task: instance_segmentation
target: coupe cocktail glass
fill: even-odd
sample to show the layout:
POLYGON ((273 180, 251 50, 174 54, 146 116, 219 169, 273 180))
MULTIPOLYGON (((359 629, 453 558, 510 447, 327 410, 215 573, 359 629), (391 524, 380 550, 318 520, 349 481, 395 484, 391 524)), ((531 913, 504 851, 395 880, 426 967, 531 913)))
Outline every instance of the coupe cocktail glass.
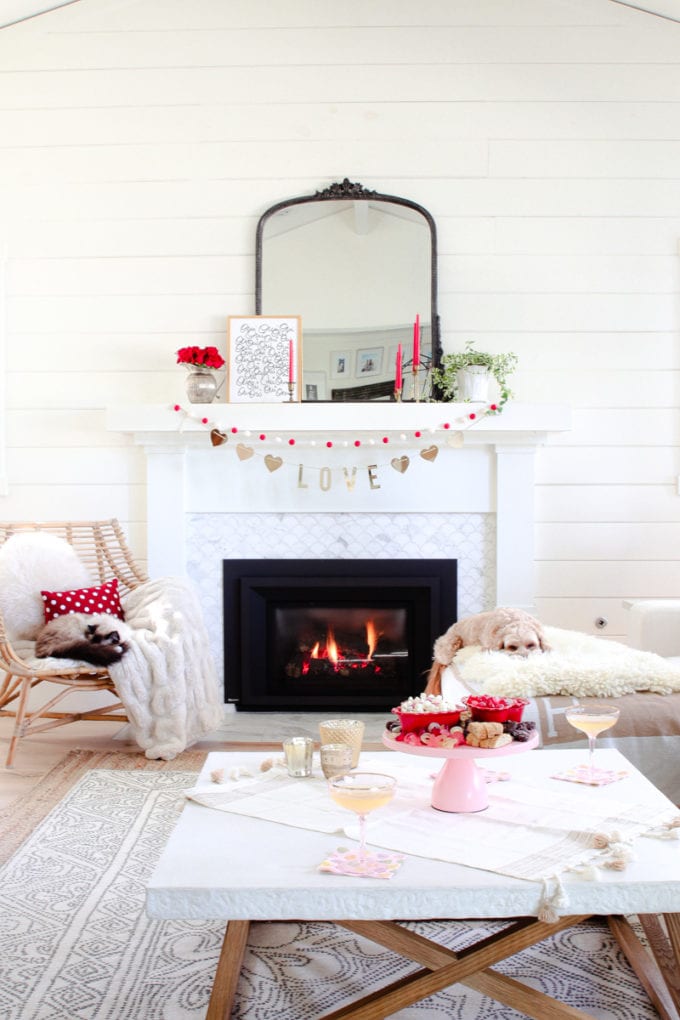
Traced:
POLYGON ((593 759, 596 739, 599 734, 614 726, 619 716, 619 710, 616 706, 606 703, 593 703, 588 705, 580 704, 570 707, 566 712, 566 719, 572 726, 586 735, 589 743, 589 766, 590 778, 594 777, 594 766, 593 759))
POLYGON ((364 772, 351 772, 343 775, 335 776, 329 780, 329 791, 332 798, 339 806, 352 811, 358 815, 360 840, 359 855, 360 860, 365 861, 369 854, 366 848, 366 823, 368 814, 375 809, 386 805, 394 796, 396 781, 394 777, 380 773, 364 772))

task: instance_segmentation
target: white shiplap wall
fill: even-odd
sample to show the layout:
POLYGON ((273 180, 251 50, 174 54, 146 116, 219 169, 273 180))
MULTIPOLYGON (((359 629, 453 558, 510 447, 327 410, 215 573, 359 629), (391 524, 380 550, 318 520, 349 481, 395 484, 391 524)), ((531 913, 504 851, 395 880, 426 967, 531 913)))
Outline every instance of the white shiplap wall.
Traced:
POLYGON ((143 456, 123 438, 104 431, 104 407, 125 402, 167 402, 183 395, 173 352, 187 342, 224 344, 226 315, 253 313, 255 222, 265 207, 289 195, 308 193, 345 175, 379 191, 403 194, 429 208, 439 225, 440 304, 445 350, 471 337, 492 351, 514 349, 521 358, 514 391, 521 401, 568 403, 574 408, 574 430, 539 453, 538 608, 546 622, 591 631, 596 616, 609 617, 611 637, 625 633, 623 597, 680 595, 679 447, 680 26, 603 0, 408 0, 191 0, 81 0, 77 3, 0 32, 0 216, 7 252, 7 495, 1 498, 2 518, 120 517, 137 552, 144 555, 145 493, 143 456))

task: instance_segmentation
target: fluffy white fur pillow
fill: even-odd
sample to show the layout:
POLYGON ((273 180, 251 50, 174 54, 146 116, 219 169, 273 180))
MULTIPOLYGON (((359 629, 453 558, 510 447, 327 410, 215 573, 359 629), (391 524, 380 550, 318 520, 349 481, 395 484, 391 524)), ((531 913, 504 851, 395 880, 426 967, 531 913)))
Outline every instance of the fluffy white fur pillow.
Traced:
POLYGON ((89 586, 92 582, 86 568, 71 545, 63 539, 48 533, 37 531, 17 534, 9 538, 0 550, 0 603, 8 636, 12 639, 34 639, 44 623, 44 605, 40 594, 41 590, 65 590, 89 586))
MULTIPOLYGON (((653 653, 634 649, 620 643, 573 631, 544 626, 545 636, 553 651, 534 654, 524 658, 495 651, 482 651, 479 646, 464 647, 455 656, 453 662, 460 679, 472 689, 497 696, 534 697, 545 695, 570 695, 578 697, 618 697, 628 693, 647 690, 661 694, 680 691, 680 669, 676 664, 653 653)), ((442 689, 449 696, 443 674, 442 689)))

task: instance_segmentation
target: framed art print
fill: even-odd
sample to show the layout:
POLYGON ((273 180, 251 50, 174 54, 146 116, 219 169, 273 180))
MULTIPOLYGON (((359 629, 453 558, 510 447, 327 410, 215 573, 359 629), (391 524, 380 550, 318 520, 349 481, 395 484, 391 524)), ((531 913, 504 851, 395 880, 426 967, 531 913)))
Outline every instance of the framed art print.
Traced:
POLYGON ((334 379, 346 379, 352 377, 353 361, 352 351, 347 350, 343 351, 331 351, 331 377, 334 379))
POLYGON ((301 361, 301 316, 229 316, 228 321, 228 401, 233 402, 276 402, 289 400, 291 388, 293 401, 300 401, 302 368, 301 361))
POLYGON ((382 368, 384 349, 380 347, 378 348, 364 349, 357 351, 356 370, 356 375, 358 379, 378 375, 382 372, 382 368))

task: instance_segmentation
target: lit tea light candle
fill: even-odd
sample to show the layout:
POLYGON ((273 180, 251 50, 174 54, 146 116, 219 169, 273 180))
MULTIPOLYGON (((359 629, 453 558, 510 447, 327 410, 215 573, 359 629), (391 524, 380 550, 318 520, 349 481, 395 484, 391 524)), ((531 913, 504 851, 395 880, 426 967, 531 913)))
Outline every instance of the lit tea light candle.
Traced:
POLYGON ((284 741, 283 745, 286 761, 286 765, 289 775, 296 777, 304 777, 312 774, 312 762, 313 742, 311 738, 299 736, 290 738, 284 741))
POLYGON ((300 769, 304 767, 306 750, 304 742, 295 742, 288 748, 288 761, 293 769, 300 769))

